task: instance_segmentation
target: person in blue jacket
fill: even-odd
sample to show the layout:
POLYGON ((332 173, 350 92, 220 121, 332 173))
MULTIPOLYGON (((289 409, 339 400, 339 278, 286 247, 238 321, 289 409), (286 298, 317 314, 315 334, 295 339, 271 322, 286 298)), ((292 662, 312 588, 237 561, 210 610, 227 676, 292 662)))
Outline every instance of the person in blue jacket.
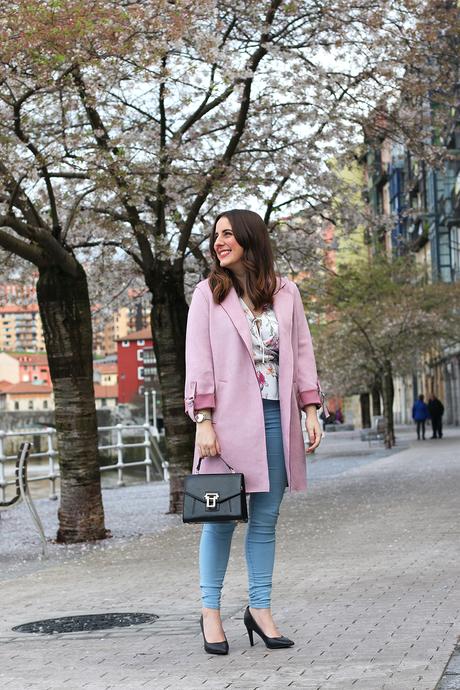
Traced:
POLYGON ((427 404, 424 401, 424 395, 420 394, 418 398, 415 402, 412 409, 412 417, 416 423, 417 427, 417 439, 420 440, 420 431, 422 431, 422 439, 425 440, 425 423, 429 416, 429 412, 427 404))

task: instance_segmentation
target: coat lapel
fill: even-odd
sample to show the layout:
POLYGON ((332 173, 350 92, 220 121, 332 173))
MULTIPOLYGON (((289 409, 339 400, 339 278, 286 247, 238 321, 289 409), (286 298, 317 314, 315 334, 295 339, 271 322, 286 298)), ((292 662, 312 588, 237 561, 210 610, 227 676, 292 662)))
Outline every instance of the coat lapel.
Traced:
POLYGON ((220 305, 226 312, 237 330, 245 345, 253 361, 252 341, 247 318, 241 305, 235 289, 232 287, 228 294, 220 305))
POLYGON ((286 280, 282 277, 279 289, 276 292, 274 296, 274 303, 273 308, 278 322, 280 346, 280 360, 285 358, 282 357, 286 348, 290 344, 293 313, 293 295, 285 288, 286 280))
MULTIPOLYGON (((287 355, 289 351, 290 338, 293 314, 293 298, 290 292, 285 288, 286 280, 282 277, 279 287, 274 296, 274 301, 273 308, 278 321, 280 345, 280 359, 285 359, 282 354, 287 355)), ((235 289, 232 287, 225 299, 221 302, 220 306, 225 310, 238 332, 244 343, 253 361, 252 341, 247 318, 241 305, 235 289)))

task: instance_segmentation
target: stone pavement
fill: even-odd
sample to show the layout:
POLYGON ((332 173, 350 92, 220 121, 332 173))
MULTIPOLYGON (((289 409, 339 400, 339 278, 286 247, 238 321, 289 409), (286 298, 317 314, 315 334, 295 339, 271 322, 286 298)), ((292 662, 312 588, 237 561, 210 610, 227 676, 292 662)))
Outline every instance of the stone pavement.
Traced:
MULTIPOLYGON (((327 474, 323 468, 335 459, 321 458, 310 466, 312 479, 308 493, 287 495, 281 509, 274 583, 273 609, 281 631, 296 641, 295 648, 269 652, 259 639, 251 649, 241 618, 246 604, 246 576, 243 548, 244 525, 235 534, 223 598, 224 624, 231 650, 227 657, 207 656, 203 651, 198 622, 200 604, 196 573, 199 527, 184 526, 171 515, 160 532, 106 541, 93 547, 67 550, 63 560, 36 561, 34 570, 24 561, 24 576, 18 568, 0 582, 2 616, 0 623, 0 688, 11 690, 37 689, 106 690, 110 688, 172 690, 218 690, 299 688, 306 690, 435 690, 460 634, 460 560, 459 555, 460 431, 451 429, 441 441, 411 442, 410 446, 391 455, 373 454, 327 474), (10 628, 21 623, 57 616, 114 611, 146 611, 161 616, 154 624, 94 633, 31 635, 15 633, 10 628)), ((2 518, 0 534, 8 522, 2 518)))

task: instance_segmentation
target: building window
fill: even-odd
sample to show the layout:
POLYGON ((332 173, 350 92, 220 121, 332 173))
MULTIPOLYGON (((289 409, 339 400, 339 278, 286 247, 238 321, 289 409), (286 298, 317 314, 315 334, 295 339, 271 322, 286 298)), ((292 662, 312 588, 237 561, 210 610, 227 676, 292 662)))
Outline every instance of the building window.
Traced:
POLYGON ((137 345, 142 346, 145 344, 145 340, 137 340, 137 345))
POLYGON ((142 349, 137 351, 137 360, 139 361, 143 361, 143 351, 142 349))
POLYGON ((130 341, 128 340, 123 340, 122 343, 122 347, 127 348, 130 346, 130 341))
POLYGON ((29 410, 33 410, 34 408, 34 402, 33 400, 29 400, 28 403, 28 408, 29 410))
POLYGON ((48 409, 48 402, 49 401, 45 400, 43 402, 43 409, 48 409))
POLYGON ((143 380, 144 378, 144 367, 138 367, 138 378, 139 380, 143 380))
POLYGON ((14 403, 14 410, 19 410, 19 403, 20 402, 16 401, 14 403))

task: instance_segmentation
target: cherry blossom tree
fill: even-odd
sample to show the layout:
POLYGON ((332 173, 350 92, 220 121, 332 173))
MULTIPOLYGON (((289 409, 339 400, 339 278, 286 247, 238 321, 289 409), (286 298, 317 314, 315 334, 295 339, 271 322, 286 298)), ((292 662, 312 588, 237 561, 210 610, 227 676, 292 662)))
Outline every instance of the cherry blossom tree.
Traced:
MULTIPOLYGON (((91 185, 73 216, 73 231, 67 245, 76 256, 81 251, 124 252, 141 272, 152 296, 152 327, 160 380, 171 475, 171 511, 180 510, 182 477, 189 469, 195 429, 183 412, 184 352, 188 288, 209 269, 206 244, 214 215, 226 207, 249 206, 261 212, 275 237, 306 236, 313 252, 319 219, 330 215, 335 175, 326 162, 339 155, 361 136, 361 124, 382 101, 391 112, 395 131, 424 145, 414 107, 437 83, 445 106, 438 109, 439 127, 446 126, 449 119, 451 60, 459 18, 449 3, 407 0, 375 5, 367 0, 314 2, 310 0, 264 0, 255 4, 239 0, 212 0, 195 4, 172 2, 95 3, 83 13, 84 3, 55 3, 63 30, 51 41, 38 38, 40 56, 59 64, 59 88, 47 93, 46 106, 29 113, 38 132, 45 117, 52 136, 54 155, 52 173, 67 190, 70 179, 81 183, 73 188, 80 196, 91 185), (110 9, 120 8, 124 29, 114 35, 110 9), (405 113, 397 106, 402 89, 406 90, 405 113), (430 64, 425 58, 435 51, 438 59, 430 64), (101 7, 110 14, 98 20, 101 7), (100 31, 108 39, 100 46, 100 31), (126 18, 136 16, 135 28, 126 18), (181 32, 181 21, 190 29, 181 32), (67 15, 70 28, 62 22, 67 15)), ((28 58, 30 40, 24 45, 28 58)))
MULTIPOLYGON (((110 58, 113 42, 122 37, 125 44, 117 51, 141 50, 136 26, 140 20, 144 30, 141 42, 157 37, 163 41, 162 18, 139 7, 125 9, 116 2, 96 2, 89 13, 85 2, 47 3, 38 0, 17 5, 0 2, 0 138, 0 246, 7 254, 32 265, 39 275, 36 287, 55 399, 55 415, 60 466, 60 499, 58 541, 73 542, 104 538, 106 533, 100 487, 97 428, 93 384, 91 312, 86 275, 82 264, 72 246, 72 237, 80 234, 79 209, 84 199, 95 191, 97 183, 78 170, 80 153, 74 141, 69 147, 67 138, 82 127, 72 115, 70 100, 64 105, 69 72, 66 55, 70 54, 81 63, 94 65, 110 58)), ((172 39, 182 25, 174 8, 168 33, 172 39)))

